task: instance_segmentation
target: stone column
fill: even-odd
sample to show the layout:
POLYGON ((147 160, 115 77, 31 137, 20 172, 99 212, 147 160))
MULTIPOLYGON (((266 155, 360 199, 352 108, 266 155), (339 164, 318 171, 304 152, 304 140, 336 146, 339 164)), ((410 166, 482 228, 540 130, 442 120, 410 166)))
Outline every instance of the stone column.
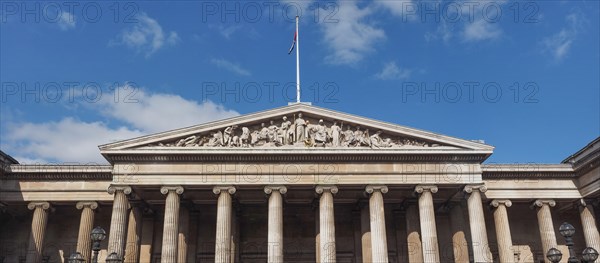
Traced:
POLYGON ((164 224, 162 240, 161 261, 163 263, 176 263, 178 253, 177 249, 178 243, 180 203, 180 196, 184 191, 183 187, 179 186, 163 186, 160 190, 161 194, 167 195, 165 203, 164 224))
POLYGON ((365 188, 365 190, 370 196, 369 200, 370 220, 371 238, 372 258, 372 262, 384 263, 388 263, 388 254, 384 207, 383 194, 388 192, 387 186, 379 185, 370 185, 365 188))
POLYGON ((129 212, 127 234, 125 252, 125 262, 138 262, 140 253, 141 232, 142 228, 142 209, 139 202, 135 204, 131 203, 131 208, 129 212))
POLYGON ((139 262, 151 262, 152 258, 154 234, 155 219, 154 218, 154 212, 149 209, 145 209, 143 217, 142 222, 142 235, 140 247, 140 253, 139 262))
POLYGON ((27 206, 29 210, 34 210, 33 215, 28 247, 26 258, 26 262, 35 263, 42 263, 42 256, 44 240, 45 233, 47 222, 48 211, 50 208, 50 204, 47 202, 31 202, 27 206))
POLYGON ((457 202, 449 204, 449 214, 452 234, 452 238, 454 261, 456 263, 469 263, 469 253, 467 237, 467 230, 464 213, 461 204, 457 202))
POLYGON ((115 252, 121 258, 123 259, 126 234, 127 220, 127 212, 129 208, 129 202, 126 196, 132 193, 131 187, 127 186, 116 186, 110 185, 107 192, 114 195, 113 207, 112 211, 108 245, 108 254, 115 252))
POLYGON ((419 207, 420 226, 421 230, 422 240, 423 262, 428 263, 435 263, 440 262, 439 249, 435 219, 435 214, 432 194, 438 192, 438 187, 433 185, 419 185, 414 189, 419 195, 418 203, 419 207))
POLYGON ((370 212, 368 204, 360 204, 361 234, 361 241, 362 263, 369 263, 373 262, 372 252, 371 235, 370 216, 370 212))
MULTIPOLYGON (((585 202, 582 198, 579 202, 579 209, 583 232, 586 244, 586 247, 591 247, 600 252, 600 235, 596 223, 594 211, 592 205, 585 202)), ((598 263, 600 260, 597 259, 595 262, 598 263)))
POLYGON ((406 214, 407 244, 408 262, 413 263, 420 263, 424 262, 423 257, 421 236, 420 233, 420 226, 419 211, 415 202, 414 201, 410 201, 406 208, 406 214))
POLYGON ((486 227, 481 196, 481 193, 487 191, 487 187, 484 185, 467 185, 464 189, 468 196, 467 202, 468 206, 469 222, 470 226, 473 256, 474 262, 492 262, 493 260, 489 246, 486 227))
POLYGON ((92 242, 90 236, 91 232, 93 228, 95 214, 94 210, 98 208, 98 202, 88 201, 90 202, 79 202, 75 205, 77 209, 82 210, 81 215, 79 229, 77 245, 76 251, 80 252, 86 262, 90 262, 92 252, 91 248, 92 246, 92 242))
POLYGON ((514 262, 514 252, 512 246, 512 239, 510 230, 509 221, 506 208, 512 206, 512 202, 509 200, 496 200, 491 201, 491 205, 496 208, 493 213, 494 215, 495 228, 496 232, 496 237, 498 244, 498 251, 500 262, 505 263, 510 263, 514 262))
POLYGON ((178 231, 177 259, 177 263, 188 263, 188 244, 190 233, 189 234, 190 218, 190 213, 188 207, 180 207, 180 217, 178 231))
POLYGON ((545 200, 539 199, 534 202, 533 206, 537 207, 537 216, 540 234, 542 245, 544 262, 551 263, 547 258, 546 254, 550 248, 557 248, 557 243, 551 214, 550 207, 554 207, 556 204, 554 200, 545 200))
POLYGON ((239 248, 240 242, 239 244, 240 238, 239 240, 240 234, 240 224, 239 215, 240 215, 239 211, 240 207, 239 203, 232 199, 231 230, 231 239, 230 237, 231 243, 230 251, 231 259, 231 263, 240 262, 239 254, 240 246, 239 248))
POLYGON ((336 261, 335 225, 333 195, 338 192, 338 188, 335 186, 317 186, 315 189, 316 193, 321 195, 319 202, 319 209, 320 245, 319 247, 320 263, 335 263, 336 261))
POLYGON ((231 263, 231 237, 232 231, 231 227, 232 219, 232 195, 236 192, 236 188, 232 186, 218 186, 213 188, 213 193, 218 195, 217 208, 217 215, 215 247, 215 263, 231 263))
POLYGON ((193 209, 194 210, 190 210, 190 217, 189 232, 187 237, 186 235, 187 243, 187 253, 188 251, 187 260, 188 263, 196 263, 197 258, 197 254, 198 228, 199 217, 200 215, 197 210, 193 209))
POLYGON ((320 260, 320 221, 320 215, 318 206, 317 202, 313 202, 313 207, 315 215, 315 262, 317 263, 321 263, 320 260))
POLYGON ((265 186, 264 191, 268 196, 269 194, 268 207, 268 263, 282 263, 284 258, 283 251, 283 207, 282 194, 286 194, 287 190, 286 186, 265 186))

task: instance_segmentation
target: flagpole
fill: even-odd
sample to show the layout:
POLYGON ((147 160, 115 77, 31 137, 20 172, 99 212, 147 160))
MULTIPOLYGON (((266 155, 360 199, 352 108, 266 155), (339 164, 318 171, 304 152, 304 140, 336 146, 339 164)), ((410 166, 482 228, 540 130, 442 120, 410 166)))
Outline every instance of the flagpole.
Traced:
POLYGON ((296 71, 297 75, 296 80, 297 81, 296 85, 297 91, 296 102, 300 104, 300 64, 299 59, 300 61, 299 54, 299 25, 298 27, 299 21, 299 16, 296 16, 296 61, 297 59, 296 67, 297 67, 296 71))

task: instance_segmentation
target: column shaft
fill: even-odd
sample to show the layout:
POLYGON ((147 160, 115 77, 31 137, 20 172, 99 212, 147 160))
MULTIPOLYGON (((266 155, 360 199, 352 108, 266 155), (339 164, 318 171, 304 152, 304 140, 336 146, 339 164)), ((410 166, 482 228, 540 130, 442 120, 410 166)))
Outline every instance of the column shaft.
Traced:
POLYGON ((372 253, 371 235, 370 216, 370 209, 368 205, 363 205, 360 212, 361 220, 361 241, 362 263, 369 263, 373 262, 372 253))
POLYGON ((466 226, 464 213, 461 205, 457 203, 452 205, 450 209, 450 221, 452 234, 452 238, 454 261, 456 263, 469 263, 469 253, 467 237, 466 232, 466 226))
POLYGON ((501 263, 510 263, 514 262, 514 252, 512 248, 512 239, 510 231, 510 227, 506 208, 511 206, 513 204, 508 200, 493 200, 491 203, 492 206, 496 207, 493 213, 494 214, 494 218, 496 233, 496 237, 498 244, 498 250, 499 258, 501 263))
POLYGON ((283 206, 282 193, 286 192, 285 187, 265 187, 265 193, 269 194, 268 207, 268 263, 282 263, 284 258, 283 255, 283 206))
POLYGON ((151 262, 152 258, 153 249, 154 229, 155 224, 154 215, 151 214, 143 217, 142 230, 142 236, 140 248, 140 262, 151 262))
POLYGON ((231 195, 235 193, 235 188, 231 187, 213 187, 213 193, 218 194, 217 209, 217 215, 215 247, 215 263, 231 263, 231 238, 232 230, 231 232, 232 214, 232 199, 231 195))
MULTIPOLYGON (((598 229, 595 221, 594 212, 592 205, 588 205, 584 204, 579 206, 580 215, 583 229, 583 232, 587 247, 591 247, 600 252, 600 237, 598 229)), ((600 262, 600 259, 598 259, 594 262, 600 262)))
POLYGON ((43 248, 45 232, 47 224, 48 209, 50 208, 50 204, 47 202, 33 202, 28 204, 28 209, 34 210, 33 214, 31 231, 29 241, 27 253, 26 258, 26 262, 37 263, 41 263, 42 259, 43 248))
POLYGON ((384 207, 383 194, 388 192, 388 188, 385 186, 367 186, 366 191, 371 194, 369 200, 370 218, 372 262, 383 263, 388 263, 387 235, 386 234, 385 216, 384 207))
POLYGON ((162 240, 161 261, 163 263, 176 263, 178 252, 177 248, 178 244, 179 223, 180 203, 180 197, 179 195, 183 193, 183 187, 178 186, 161 187, 161 193, 167 195, 165 203, 164 224, 162 240))
POLYGON ((537 216, 540 234, 542 245, 544 259, 546 263, 551 263, 546 256, 547 251, 551 248, 556 248, 557 246, 556 236, 554 230, 550 208, 556 205, 555 201, 551 200, 536 200, 534 205, 538 207, 537 212, 537 216))
POLYGON ((187 253, 189 237, 190 215, 189 209, 182 207, 180 210, 180 215, 178 231, 177 260, 178 263, 188 263, 188 253, 187 253))
POLYGON ((488 189, 483 185, 478 185, 476 186, 466 186, 464 190, 469 195, 467 201, 468 207, 469 221, 471 232, 471 236, 473 255, 474 262, 492 262, 493 260, 489 246, 486 227, 481 196, 481 192, 484 192, 488 189))
POLYGON ((83 257, 86 262, 90 262, 91 258, 92 250, 91 251, 92 243, 90 236, 91 232, 93 228, 95 214, 93 210, 95 210, 99 205, 95 202, 78 202, 75 207, 82 210, 81 214, 79 230, 78 236, 77 249, 76 251, 81 253, 83 257))
POLYGON ((126 234, 127 220, 127 213, 129 206, 129 202, 126 195, 131 193, 131 188, 126 186, 111 186, 107 189, 109 193, 114 194, 113 208, 112 210, 111 221, 108 244, 108 253, 115 252, 121 258, 123 259, 126 234))
POLYGON ((314 208, 315 216, 315 262, 317 263, 321 263, 320 252, 321 248, 320 247, 320 209, 316 207, 316 203, 314 208))
POLYGON ((423 257, 422 245, 420 232, 420 226, 419 211, 416 204, 410 204, 406 209, 407 246, 408 259, 410 263, 420 263, 424 262, 423 257))
POLYGON ((132 206, 129 213, 126 244, 125 253, 125 262, 130 263, 130 262, 135 263, 139 261, 140 249, 141 235, 142 221, 142 209, 138 203, 132 206))
POLYGON ((419 212, 422 240, 423 262, 428 263, 436 263, 440 262, 439 249, 437 235, 437 230, 435 220, 435 216, 432 193, 437 192, 437 187, 433 186, 417 186, 416 190, 420 195, 418 203, 419 203, 419 212))
POLYGON ((335 225, 334 212, 333 194, 337 193, 337 187, 333 186, 328 187, 324 186, 317 186, 316 191, 321 195, 319 203, 319 208, 320 220, 319 224, 320 228, 320 250, 319 254, 321 263, 335 263, 336 261, 335 225))

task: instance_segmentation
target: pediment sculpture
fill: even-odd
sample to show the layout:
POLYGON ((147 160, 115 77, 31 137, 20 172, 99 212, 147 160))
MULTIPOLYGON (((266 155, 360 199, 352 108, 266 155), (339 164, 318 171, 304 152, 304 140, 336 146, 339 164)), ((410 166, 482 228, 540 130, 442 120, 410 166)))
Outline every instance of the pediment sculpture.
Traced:
POLYGON ((169 141, 150 144, 147 147, 214 147, 248 148, 263 147, 269 148, 280 147, 310 147, 333 148, 394 148, 411 146, 416 147, 436 147, 445 146, 438 143, 421 140, 415 138, 390 135, 381 130, 371 130, 367 128, 362 128, 357 124, 349 124, 334 120, 325 121, 316 117, 310 118, 306 117, 301 113, 293 115, 291 119, 284 115, 278 120, 272 119, 259 122, 231 125, 224 128, 200 133, 169 141))

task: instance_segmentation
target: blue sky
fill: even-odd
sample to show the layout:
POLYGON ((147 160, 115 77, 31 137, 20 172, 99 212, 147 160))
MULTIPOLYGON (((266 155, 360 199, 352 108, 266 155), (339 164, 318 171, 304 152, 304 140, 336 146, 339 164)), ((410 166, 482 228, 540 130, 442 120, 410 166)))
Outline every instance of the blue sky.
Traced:
POLYGON ((481 139, 497 148, 488 163, 558 163, 600 135, 600 9, 598 1, 395 1, 284 1, 279 2, 161 1, 123 2, 2 1, 0 7, 0 78, 2 85, 0 113, 0 147, 23 163, 104 162, 96 147, 100 144, 286 105, 295 99, 295 56, 287 54, 293 38, 295 14, 301 12, 300 32, 302 100, 323 107, 466 139, 481 139))

